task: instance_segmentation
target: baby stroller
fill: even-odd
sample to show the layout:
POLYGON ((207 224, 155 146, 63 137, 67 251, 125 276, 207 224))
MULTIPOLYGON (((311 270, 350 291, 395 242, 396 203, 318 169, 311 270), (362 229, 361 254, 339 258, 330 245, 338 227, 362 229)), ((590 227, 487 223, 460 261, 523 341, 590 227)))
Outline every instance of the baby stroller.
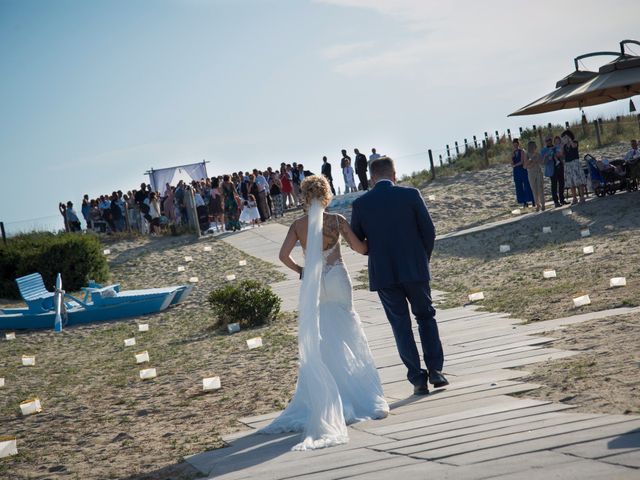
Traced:
POLYGON ((583 157, 588 164, 594 192, 598 197, 603 197, 606 195, 612 195, 619 191, 628 190, 627 171, 625 161, 616 161, 610 162, 607 160, 597 161, 592 155, 588 154, 583 157))

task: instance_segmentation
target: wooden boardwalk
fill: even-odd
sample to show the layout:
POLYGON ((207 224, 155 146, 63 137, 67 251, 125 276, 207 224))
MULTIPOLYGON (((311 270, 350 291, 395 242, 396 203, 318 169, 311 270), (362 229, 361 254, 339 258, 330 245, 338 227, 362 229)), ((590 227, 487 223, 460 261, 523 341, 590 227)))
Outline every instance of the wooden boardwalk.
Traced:
MULTIPOLYGON (((452 384, 425 397, 414 397, 397 353, 392 333, 376 294, 365 290, 355 290, 354 305, 360 315, 392 410, 387 419, 359 423, 349 427, 350 441, 347 445, 309 452, 291 452, 290 448, 299 441, 298 433, 269 436, 255 434, 255 429, 267 424, 279 412, 241 420, 248 428, 225 439, 229 447, 192 456, 186 460, 209 478, 238 479, 334 479, 349 478, 370 480, 395 478, 410 479, 539 479, 636 479, 640 478, 640 416, 573 413, 568 405, 509 396, 539 388, 522 380, 529 373, 522 368, 535 363, 572 356, 578 353, 549 347, 552 338, 540 334, 580 322, 639 310, 623 308, 524 325, 506 315, 478 311, 473 307, 439 310, 437 316, 445 353, 445 371, 452 384)), ((287 229, 275 223, 226 237, 225 241, 249 254, 274 263, 288 279, 272 286, 282 298, 284 310, 296 310, 299 279, 278 263, 277 255, 287 229)), ((366 257, 343 251, 347 265, 352 274, 366 267, 366 257)))

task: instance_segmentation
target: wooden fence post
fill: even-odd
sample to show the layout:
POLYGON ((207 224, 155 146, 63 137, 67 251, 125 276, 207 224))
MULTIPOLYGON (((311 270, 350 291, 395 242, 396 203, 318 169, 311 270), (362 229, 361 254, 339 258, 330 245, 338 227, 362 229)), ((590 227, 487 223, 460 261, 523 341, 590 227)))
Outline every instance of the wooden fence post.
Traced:
POLYGON ((519 127, 519 132, 520 136, 522 136, 523 130, 523 128, 521 127, 519 127))
MULTIPOLYGON (((474 147, 476 149, 478 149, 478 145, 476 135, 473 135, 474 147)), ((639 124, 640 122, 640 118, 639 119, 639 124)), ((640 115, 638 116, 640 117, 640 115)))
POLYGON ((637 117, 638 125, 640 131, 640 114, 638 114, 637 117))
POLYGON ((443 167, 443 158, 441 154, 439 156, 439 162, 441 167, 443 167))
POLYGON ((538 131, 539 144, 538 148, 540 149, 544 145, 543 140, 543 133, 542 128, 538 128, 537 133, 538 131))
POLYGON ((446 148, 447 158, 449 163, 451 163, 451 161, 450 148, 448 144, 447 143, 446 148))
POLYGON ((457 141, 454 142, 456 152, 456 156, 459 156, 460 155, 459 150, 459 146, 457 141))
POLYGON ((4 224, 4 223, 0 221, 0 231, 2 238, 3 242, 5 245, 7 244, 6 235, 4 224))
POLYGON ((570 126, 569 122, 567 121, 565 121, 565 129, 568 130, 570 126))
POLYGON ((510 143, 512 140, 511 132, 509 128, 507 130, 507 136, 510 143))
POLYGON ((468 148, 468 142, 466 138, 464 140, 465 153, 467 152, 468 148))
POLYGON ((597 120, 594 120, 594 125, 597 142, 598 147, 599 149, 602 145, 601 143, 601 139, 600 132, 598 122, 597 120))
POLYGON ((495 131, 496 145, 500 143, 500 136, 498 131, 497 130, 495 131))
POLYGON ((486 143, 488 144, 489 136, 488 138, 488 134, 485 130, 484 134, 486 143))
POLYGON ((548 129, 548 134, 551 135, 553 134, 553 131, 551 122, 549 122, 547 127, 548 129))
POLYGON ((489 164, 488 157, 488 142, 485 140, 483 140, 482 143, 483 154, 485 165, 486 166, 490 165, 489 164))
POLYGON ((430 166, 431 172, 431 179, 434 180, 435 180, 436 176, 435 168, 433 159, 432 150, 430 149, 429 148, 428 153, 430 166))
POLYGON ((618 135, 622 133, 621 118, 620 116, 616 116, 616 134, 618 134, 618 135))
POLYGON ((597 121, 598 121, 598 125, 600 130, 600 134, 603 135, 604 135, 604 129, 603 122, 602 118, 598 118, 597 121))

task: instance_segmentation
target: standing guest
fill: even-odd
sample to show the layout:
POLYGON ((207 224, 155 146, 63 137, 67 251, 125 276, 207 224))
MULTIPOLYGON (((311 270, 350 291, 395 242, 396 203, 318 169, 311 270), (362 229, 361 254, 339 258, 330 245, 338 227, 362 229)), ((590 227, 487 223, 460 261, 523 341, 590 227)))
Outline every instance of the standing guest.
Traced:
POLYGON ((135 202, 139 205, 141 205, 147 197, 146 185, 147 184, 143 183, 140 186, 140 190, 138 190, 135 194, 135 202))
POLYGON ((148 214, 150 218, 149 222, 150 226, 150 231, 152 235, 158 235, 160 228, 160 218, 161 214, 160 207, 156 192, 151 191, 146 201, 149 207, 149 212, 148 214))
POLYGON ((373 148, 371 149, 372 153, 369 157, 369 162, 368 166, 370 171, 371 162, 372 162, 377 159, 380 158, 380 154, 377 153, 376 148, 373 148))
POLYGON ((176 216, 174 188, 168 183, 166 185, 166 196, 163 203, 163 207, 165 215, 171 224, 175 224, 177 220, 176 216))
POLYGON ((90 219, 91 225, 91 229, 95 231, 97 228, 101 233, 105 233, 106 229, 106 223, 103 219, 98 204, 97 200, 91 200, 90 219))
MULTIPOLYGON (((545 146, 541 149, 540 153, 544 167, 544 175, 550 178, 551 182, 551 189, 553 201, 556 208, 566 203, 564 197, 564 167, 559 153, 559 149, 554 144, 554 140, 551 136, 547 136, 545 140, 545 146)), ((561 137, 555 137, 559 144, 561 137)))
POLYGON ((368 165, 367 159, 365 155, 359 152, 358 148, 354 149, 355 157, 355 171, 358 176, 360 183, 361 189, 368 192, 368 181, 367 177, 368 165))
MULTIPOLYGON (((308 172, 304 170, 304 168, 303 164, 298 164, 297 168, 298 172, 299 186, 303 182, 305 177, 308 176, 309 173, 308 172)), ((301 193, 301 189, 299 193, 300 195, 301 193)))
POLYGON ((562 144, 565 167, 565 185, 571 188, 572 198, 572 204, 577 204, 578 200, 576 196, 577 189, 580 203, 584 203, 584 196, 586 188, 586 179, 580 165, 578 144, 572 131, 566 129, 561 135, 562 144))
POLYGON ((209 225, 208 222, 208 210, 204 200, 204 197, 202 193, 202 188, 199 183, 195 185, 197 186, 193 189, 194 195, 194 199, 198 220, 198 224, 201 230, 203 231, 207 229, 209 225))
POLYGON ((111 222, 114 231, 118 232, 124 230, 124 219, 120 207, 118 203, 118 197, 116 192, 113 192, 111 198, 110 210, 111 222))
POLYGON ((536 207, 536 211, 545 211, 544 188, 544 178, 542 169, 543 161, 541 155, 537 151, 537 144, 533 141, 529 141, 527 147, 527 154, 524 162, 524 166, 527 172, 529 182, 533 195, 536 207))
POLYGON ((90 220, 90 211, 91 207, 89 197, 88 193, 87 195, 86 193, 83 197, 81 209, 81 213, 88 227, 90 220))
POLYGON ((282 167, 281 166, 280 179, 282 187, 282 192, 284 204, 285 208, 290 208, 295 207, 295 203, 293 195, 293 188, 289 174, 286 165, 282 167))
POLYGON ((301 180, 299 174, 300 174, 297 163, 293 162, 291 170, 291 174, 292 180, 293 190, 297 205, 301 204, 300 203, 301 187, 300 189, 301 180))
POLYGON ((638 148, 638 144, 637 140, 633 139, 630 143, 631 143, 631 148, 626 154, 624 158, 625 161, 628 161, 633 160, 640 157, 640 151, 638 148))
POLYGON ((69 227, 69 231, 74 232, 81 231, 81 226, 80 221, 78 217, 73 208, 73 203, 69 200, 66 205, 66 219, 69 227))
POLYGON ((210 205, 209 211, 215 224, 216 231, 223 231, 224 227, 224 203, 223 194, 220 185, 220 178, 214 177, 211 182, 210 200, 209 207, 210 205))
POLYGON ((224 199, 224 209, 226 224, 225 229, 228 231, 232 231, 241 230, 241 226, 239 220, 239 213, 240 199, 235 186, 230 180, 230 175, 223 175, 222 191, 224 199))
POLYGON ((260 213, 260 217, 262 222, 263 222, 270 218, 271 215, 267 200, 269 184, 263 174, 256 169, 254 169, 253 174, 255 178, 255 184, 257 188, 257 194, 256 199, 260 213))
POLYGON ((333 185, 332 178, 331 169, 331 165, 328 161, 326 156, 323 156, 323 164, 321 168, 321 172, 324 177, 328 180, 332 194, 335 196, 336 192, 333 185))
POLYGON ((357 191, 354 175, 354 171, 351 165, 350 160, 348 160, 345 167, 343 169, 343 175, 345 182, 345 193, 353 192, 357 191))
POLYGON ((348 188, 347 184, 347 179, 345 175, 345 169, 347 165, 351 165, 351 159, 347 154, 347 153, 346 149, 342 149, 341 152, 342 155, 341 162, 340 166, 343 173, 343 177, 345 184, 345 193, 349 192, 350 183, 348 188))
POLYGON ((527 172, 524 167, 524 160, 526 156, 526 152, 520 148, 519 140, 516 138, 512 141, 513 147, 512 164, 513 176, 515 186, 517 203, 521 204, 527 208, 530 201, 533 205, 533 194, 530 187, 528 179, 527 172))
POLYGON ((274 206, 273 213, 274 217, 283 216, 284 214, 284 201, 282 191, 282 183, 278 174, 274 174, 272 177, 270 189, 270 195, 274 206))

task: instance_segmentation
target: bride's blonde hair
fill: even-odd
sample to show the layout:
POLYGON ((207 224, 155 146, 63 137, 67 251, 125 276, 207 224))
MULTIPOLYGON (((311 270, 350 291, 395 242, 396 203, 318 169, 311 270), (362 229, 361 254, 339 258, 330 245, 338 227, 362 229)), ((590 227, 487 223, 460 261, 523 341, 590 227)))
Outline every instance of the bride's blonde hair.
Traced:
POLYGON ((305 178, 301 184, 302 197, 305 209, 309 208, 313 199, 318 199, 324 208, 328 206, 331 200, 331 192, 329 183, 324 176, 313 175, 305 178))

